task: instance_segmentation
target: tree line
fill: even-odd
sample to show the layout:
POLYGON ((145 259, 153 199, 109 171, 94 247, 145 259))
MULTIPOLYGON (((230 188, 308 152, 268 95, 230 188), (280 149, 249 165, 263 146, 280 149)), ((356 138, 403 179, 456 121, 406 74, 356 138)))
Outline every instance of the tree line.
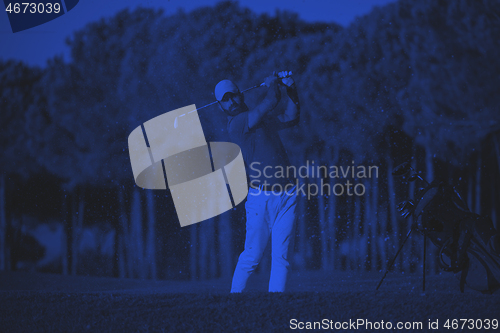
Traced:
MULTIPOLYGON (((500 6, 495 0, 465 1, 402 0, 374 10, 345 28, 333 23, 305 23, 295 13, 277 12, 275 16, 258 15, 232 2, 167 16, 160 11, 143 8, 122 11, 112 17, 91 23, 66 40, 72 56, 67 62, 57 56, 40 69, 15 61, 0 61, 2 176, 0 184, 0 269, 9 268, 9 229, 38 199, 26 203, 26 196, 39 190, 41 177, 52 182, 44 191, 53 210, 45 213, 59 219, 64 226, 63 251, 59 272, 72 275, 84 270, 79 263, 78 243, 83 227, 107 219, 115 232, 114 255, 110 260, 111 274, 121 277, 203 279, 231 275, 244 239, 244 213, 242 207, 205 222, 180 229, 168 191, 162 193, 138 189, 134 184, 126 145, 129 132, 154 116, 193 103, 200 106, 213 101, 213 87, 220 79, 231 78, 243 89, 261 82, 273 70, 292 70, 296 79, 302 108, 300 125, 281 134, 293 164, 298 167, 313 159, 317 165, 379 165, 379 177, 363 181, 367 191, 362 197, 317 196, 311 200, 300 198, 293 263, 299 269, 346 269, 375 270, 384 269, 409 227, 410 222, 399 218, 396 209, 398 198, 414 197, 418 184, 400 182, 391 176, 391 168, 407 160, 429 180, 436 178, 455 184, 475 212, 491 216, 497 228, 500 164, 498 93, 500 67, 499 58, 500 6)), ((215 107, 199 112, 207 141, 228 141, 224 114, 215 107)), ((398 263, 400 271, 417 270, 422 260, 422 239, 415 236, 398 263)), ((263 92, 253 91, 245 96, 249 107, 259 101, 263 92)), ((429 250, 432 272, 437 267, 429 250)), ((333 185, 335 180, 324 177, 323 182, 333 185)))

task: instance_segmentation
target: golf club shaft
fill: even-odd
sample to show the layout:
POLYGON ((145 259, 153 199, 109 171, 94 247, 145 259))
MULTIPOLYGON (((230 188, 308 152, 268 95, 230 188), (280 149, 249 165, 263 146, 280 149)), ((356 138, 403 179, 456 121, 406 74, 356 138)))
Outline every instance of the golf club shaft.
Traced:
MULTIPOLYGON (((285 74, 283 75, 278 74, 277 76, 280 80, 281 79, 287 78, 292 76, 292 72, 290 70, 289 72, 285 72, 285 74)), ((252 87, 246 89, 240 92, 243 93, 252 90, 256 88, 265 86, 265 83, 261 83, 260 85, 256 85, 252 87)), ((196 109, 199 110, 207 107, 217 103, 219 101, 215 101, 213 102, 203 106, 196 109)))
MULTIPOLYGON (((214 101, 214 102, 208 104, 194 110, 190 111, 186 113, 176 117, 174 121, 174 128, 177 128, 178 124, 178 118, 183 116, 189 113, 193 112, 198 111, 201 109, 208 107, 217 103, 218 103, 218 101, 214 101)), ((242 91, 242 93, 248 91, 265 85, 263 82, 262 84, 251 87, 242 91)))
MULTIPOLYGON (((243 93, 249 91, 256 88, 261 87, 265 85, 265 83, 261 83, 263 84, 253 86, 253 87, 248 88, 240 92, 243 93)), ((197 110, 199 110, 215 104, 219 101, 215 101, 213 102, 208 104, 204 106, 197 108, 197 110)))
MULTIPOLYGON (((181 115, 176 116, 174 122, 174 128, 177 128, 178 124, 178 118, 186 115, 186 114, 201 110, 202 109, 218 103, 217 99, 216 101, 213 102, 185 113, 181 115)), ((252 87, 246 89, 240 92, 243 93, 259 87, 265 86, 265 83, 261 83, 260 85, 256 85, 252 87)), ((289 71, 291 72, 285 72, 285 74, 283 75, 277 75, 278 78, 281 79, 287 78, 291 76, 293 72, 289 71)))

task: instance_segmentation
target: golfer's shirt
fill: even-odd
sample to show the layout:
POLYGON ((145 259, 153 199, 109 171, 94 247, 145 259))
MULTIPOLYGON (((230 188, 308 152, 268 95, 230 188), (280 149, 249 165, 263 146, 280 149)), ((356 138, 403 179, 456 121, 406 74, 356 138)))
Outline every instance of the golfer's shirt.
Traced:
POLYGON ((227 126, 230 137, 233 142, 239 145, 242 151, 248 178, 249 186, 255 188, 264 185, 269 189, 276 184, 280 184, 275 189, 283 188, 290 183, 295 183, 295 175, 291 174, 287 174, 287 168, 290 164, 286 151, 279 136, 278 131, 297 125, 299 121, 299 117, 291 121, 285 122, 281 122, 276 116, 263 118, 254 128, 249 129, 248 122, 248 118, 249 112, 243 112, 236 116, 232 117, 228 117, 228 122, 227 126))

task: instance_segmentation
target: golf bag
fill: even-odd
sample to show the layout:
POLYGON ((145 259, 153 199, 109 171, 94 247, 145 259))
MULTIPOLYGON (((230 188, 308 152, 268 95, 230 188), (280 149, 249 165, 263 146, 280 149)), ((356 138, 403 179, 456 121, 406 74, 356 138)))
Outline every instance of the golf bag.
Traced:
MULTIPOLYGON (((415 201, 409 200, 401 203, 398 208, 404 217, 413 216, 417 231, 424 233, 430 238, 431 242, 439 248, 438 260, 441 268, 446 271, 453 272, 460 281, 460 289, 463 293, 465 284, 473 289, 486 293, 493 293, 500 288, 500 235, 494 227, 490 218, 481 216, 470 211, 465 202, 455 188, 442 182, 435 181, 420 190, 415 201)), ((410 182, 419 179, 425 181, 416 173, 409 177, 410 182)), ((398 174, 396 169, 394 175, 398 174)))

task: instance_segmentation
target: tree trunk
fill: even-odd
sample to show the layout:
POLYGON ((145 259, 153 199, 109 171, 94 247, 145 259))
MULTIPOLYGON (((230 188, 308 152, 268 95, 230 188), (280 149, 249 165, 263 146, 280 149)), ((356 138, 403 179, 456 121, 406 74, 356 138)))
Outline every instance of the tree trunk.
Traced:
POLYGON ((231 210, 220 215, 218 221, 219 225, 218 226, 219 231, 218 235, 219 241, 219 252, 221 275, 223 278, 232 276, 233 270, 233 262, 232 264, 233 257, 232 244, 231 240, 232 240, 231 222, 232 210, 231 210))
MULTIPOLYGON (((492 212, 491 214, 494 225, 496 230, 499 230, 500 226, 498 222, 498 201, 494 199, 498 196, 498 192, 495 186, 495 182, 492 182, 492 212)), ((497 166, 499 173, 496 175, 500 175, 500 143, 499 145, 498 135, 494 135, 493 140, 495 149, 495 153, 497 162, 497 166)))
MULTIPOLYGON (((425 245, 427 250, 427 254, 426 267, 429 267, 429 273, 433 274, 437 272, 438 268, 438 264, 436 259, 438 254, 438 248, 434 246, 427 236, 427 244, 425 245)), ((427 146, 426 151, 426 176, 425 178, 428 183, 432 182, 434 178, 434 170, 433 157, 430 149, 427 146)))
POLYGON ((81 189, 81 193, 77 196, 75 193, 74 206, 74 210, 72 213, 72 226, 71 258, 71 275, 77 275, 77 270, 79 251, 79 246, 80 238, 83 226, 84 214, 84 191, 85 190, 81 189), (76 202, 78 199, 78 210, 76 210, 76 202))
POLYGON ((307 197, 302 196, 297 193, 298 197, 297 196, 298 203, 297 201, 298 209, 298 217, 297 221, 298 225, 298 252, 296 256, 295 255, 296 260, 296 264, 299 270, 304 270, 306 267, 307 245, 306 225, 307 203, 307 197))
MULTIPOLYGON (((359 221, 361 220, 362 206, 361 201, 361 197, 356 196, 355 198, 349 197, 345 197, 346 205, 350 207, 348 210, 350 215, 347 219, 345 237, 345 239, 348 245, 347 249, 350 257, 349 260, 350 260, 349 267, 354 271, 356 263, 355 261, 358 256, 359 248, 356 244, 356 235, 358 234, 359 226, 359 221)), ((344 251, 346 250, 344 247, 344 251)))
POLYGON ((358 195, 354 200, 354 212, 353 219, 351 223, 351 229, 349 233, 348 232, 349 238, 345 241, 347 241, 348 246, 347 250, 350 263, 351 270, 357 270, 359 267, 358 262, 360 255, 360 251, 359 246, 356 245, 358 242, 360 232, 359 231, 360 227, 361 213, 361 201, 358 195))
POLYGON ((208 221, 205 221, 201 224, 200 229, 201 227, 200 234, 200 252, 198 256, 200 271, 200 277, 203 281, 207 279, 208 271, 207 267, 208 255, 208 238, 207 240, 208 234, 207 236, 208 230, 208 224, 207 226, 208 221))
POLYGON ((500 144, 498 139, 498 135, 494 135, 496 136, 493 136, 493 140, 495 151, 495 153, 497 161, 497 165, 499 173, 500 175, 500 144))
MULTIPOLYGON (((330 267, 329 265, 330 270, 334 270, 338 264, 338 259, 336 253, 336 244, 337 240, 336 233, 337 235, 336 216, 337 212, 336 211, 336 204, 337 202, 336 197, 333 192, 329 195, 328 202, 328 231, 329 229, 328 237, 329 243, 330 263, 330 267)), ((333 185, 333 181, 331 181, 329 185, 333 185)))
POLYGON ((200 253, 199 257, 200 265, 200 275, 201 279, 205 280, 213 277, 216 275, 216 271, 215 242, 214 243, 215 235, 215 223, 214 218, 201 222, 200 247, 200 253))
POLYGON ((146 248, 146 252, 145 256, 148 267, 149 277, 154 280, 158 279, 157 278, 156 256, 156 252, 155 221, 155 217, 154 198, 152 190, 148 190, 147 193, 148 225, 147 236, 146 248))
POLYGON ((6 242, 7 240, 6 234, 7 230, 6 218, 5 205, 5 175, 1 173, 0 178, 0 270, 6 270, 7 266, 6 264, 7 244, 6 242))
POLYGON ((497 220, 497 210, 496 212, 497 206, 497 194, 496 189, 495 182, 492 182, 491 185, 491 218, 494 226, 496 230, 499 230, 499 228, 497 220))
POLYGON ((22 224, 22 220, 20 221, 18 215, 17 217, 14 213, 10 221, 9 231, 7 235, 8 241, 7 239, 8 245, 7 249, 8 255, 9 263, 8 261, 9 270, 13 271, 17 271, 17 264, 19 260, 19 250, 18 246, 14 243, 17 242, 21 237, 22 224))
POLYGON ((473 193, 474 187, 473 168, 472 163, 468 166, 467 171, 468 176, 467 189, 467 203, 468 207, 471 212, 474 212, 474 199, 473 201, 474 195, 473 193))
MULTIPOLYGON (((125 240, 128 233, 128 228, 127 215, 125 207, 124 196, 123 191, 121 187, 119 187, 118 192, 118 196, 120 211, 117 223, 115 235, 114 254, 114 258, 115 276, 122 278, 126 278, 125 249, 125 240)), ((129 256, 127 254, 127 259, 129 256)))
POLYGON ((475 193, 475 213, 479 215, 481 214, 481 173, 482 163, 481 152, 479 149, 477 161, 476 173, 475 186, 476 184, 475 193))
MULTIPOLYGON (((434 172, 433 159, 433 155, 431 150, 430 147, 427 146, 425 149, 426 172, 426 177, 425 177, 428 182, 431 183, 434 178, 434 172)), ((428 143, 430 143, 429 141, 428 139, 428 143)))
POLYGON ((321 269, 325 271, 330 269, 329 264, 331 262, 329 257, 328 238, 329 233, 326 215, 326 210, 325 197, 322 192, 321 185, 321 178, 316 178, 318 179, 317 183, 319 195, 317 196, 318 200, 318 212, 320 228, 321 255, 321 269))
POLYGON ((145 277, 144 260, 143 256, 144 252, 143 237, 142 218, 142 213, 140 197, 140 193, 134 189, 133 200, 131 215, 131 231, 130 235, 131 239, 131 252, 133 256, 133 266, 134 276, 140 278, 144 279, 145 277))
MULTIPOLYGON (((412 272, 418 265, 418 257, 420 253, 419 249, 423 248, 423 237, 422 237, 416 233, 414 235, 412 232, 412 235, 408 241, 406 247, 407 251, 405 252, 407 260, 407 264, 405 268, 408 272, 412 272)), ((415 193, 416 181, 409 183, 408 199, 415 200, 415 193)), ((407 231, 409 231, 414 223, 413 216, 409 216, 405 221, 407 226, 407 231)), ((416 160, 417 153, 415 148, 413 155, 415 157, 412 161, 411 165, 414 170, 418 170, 417 159, 416 160)))
POLYGON ((362 234, 359 227, 357 231, 357 236, 358 240, 357 244, 360 244, 360 255, 358 261, 358 267, 362 270, 366 270, 370 269, 371 263, 371 259, 369 258, 371 247, 368 246, 370 241, 370 234, 371 226, 373 222, 372 216, 371 197, 372 187, 369 182, 365 184, 366 189, 364 197, 364 210, 363 219, 360 223, 360 227, 362 228, 362 234))
POLYGON ((189 226, 190 230, 190 270, 191 280, 196 280, 198 275, 197 267, 198 259, 198 250, 199 246, 197 234, 198 232, 199 224, 196 224, 189 226))
POLYGON ((71 197, 71 216, 69 220, 70 222, 70 227, 68 231, 68 245, 69 259, 68 261, 69 265, 68 270, 69 268, 69 274, 74 275, 73 266, 74 261, 76 265, 76 251, 77 243, 75 238, 76 234, 77 224, 77 196, 78 198, 77 190, 73 190, 73 193, 71 197))
POLYGON ((71 224, 69 232, 71 236, 67 239, 69 239, 68 247, 69 251, 69 275, 76 275, 76 263, 77 243, 76 239, 77 227, 77 217, 78 219, 77 210, 77 192, 78 191, 74 190, 74 194, 72 195, 71 204, 71 219, 70 217, 71 224))
POLYGON ((376 178, 371 178, 370 181, 372 184, 372 189, 371 212, 370 220, 371 226, 370 230, 371 236, 370 242, 371 254, 371 261, 370 269, 373 271, 377 269, 378 258, 380 255, 380 250, 378 247, 379 241, 378 243, 379 236, 377 232, 378 223, 378 216, 377 212, 378 204, 378 183, 376 178))
POLYGON ((62 236, 61 243, 61 249, 62 271, 62 275, 68 275, 69 271, 68 252, 68 236, 70 229, 69 225, 70 225, 71 216, 69 198, 70 194, 64 196, 63 203, 63 211, 62 209, 64 215, 62 229, 61 238, 62 236))
POLYGON ((216 241, 216 234, 215 230, 216 224, 215 218, 211 218, 213 219, 210 219, 209 238, 209 255, 208 259, 209 259, 208 265, 209 269, 209 278, 215 278, 217 275, 217 261, 216 244, 215 239, 216 241))
MULTIPOLYGON (((337 198, 333 192, 333 188, 335 181, 333 178, 329 178, 330 190, 331 191, 328 200, 328 228, 329 232, 328 235, 329 243, 330 261, 330 265, 331 271, 338 267, 340 262, 336 251, 337 237, 337 198)), ((339 154, 338 149, 332 147, 333 151, 332 165, 337 165, 339 160, 339 154)))
POLYGON ((387 207, 382 207, 379 214, 380 225, 381 229, 380 230, 380 236, 379 240, 380 246, 380 260, 381 270, 384 271, 387 269, 387 261, 388 247, 390 243, 388 241, 387 226, 388 220, 387 207))
POLYGON ((394 176, 392 175, 393 163, 389 153, 386 157, 388 166, 388 185, 389 207, 389 214, 391 223, 392 233, 392 238, 390 243, 392 249, 388 253, 390 259, 395 255, 399 245, 401 236, 399 230, 397 218, 396 203, 395 199, 396 195, 394 183, 394 176))
MULTIPOLYGON (((130 214, 130 218, 128 220, 126 215, 125 205, 123 205, 123 212, 122 225, 124 232, 124 238, 123 236, 124 244, 124 248, 126 255, 126 263, 127 275, 130 279, 134 277, 135 257, 134 248, 135 248, 133 240, 132 219, 132 214, 130 214)), ((135 193, 135 189, 134 191, 131 193, 135 193)))

